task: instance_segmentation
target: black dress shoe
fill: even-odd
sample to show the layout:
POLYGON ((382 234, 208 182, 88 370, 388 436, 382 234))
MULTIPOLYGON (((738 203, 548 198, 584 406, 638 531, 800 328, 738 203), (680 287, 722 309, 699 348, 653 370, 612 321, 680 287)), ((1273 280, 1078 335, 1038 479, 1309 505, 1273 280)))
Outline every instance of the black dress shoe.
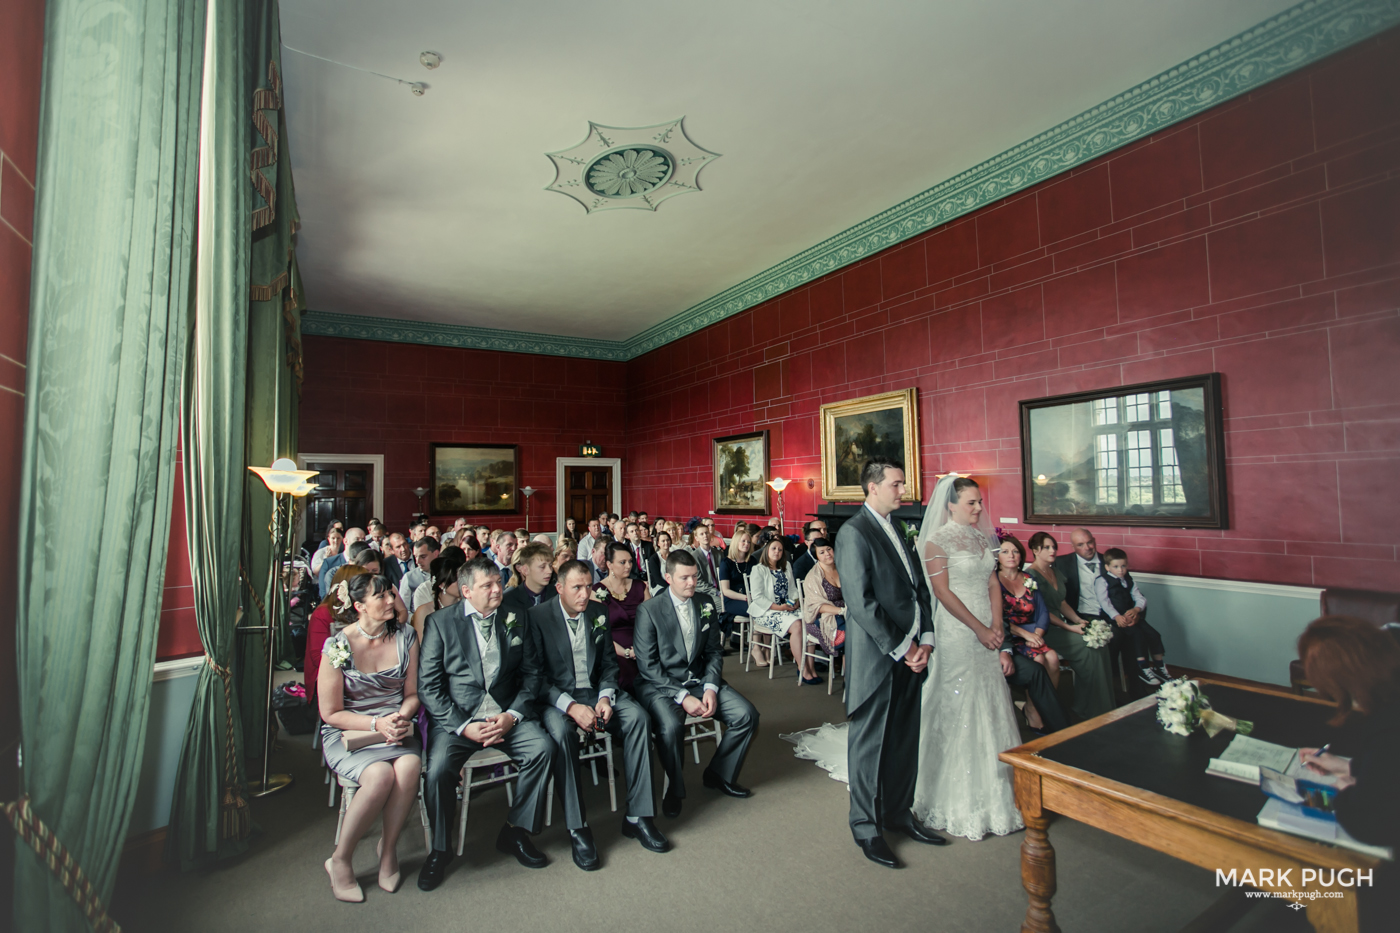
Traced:
POLYGON ((911 814, 906 816, 903 820, 886 824, 886 828, 903 833, 918 842, 931 845, 946 845, 948 840, 922 825, 911 814))
POLYGON ((444 878, 446 869, 453 857, 451 851, 433 850, 429 854, 421 867, 418 879, 418 887, 424 891, 432 891, 440 885, 444 878))
POLYGON ((702 774, 703 783, 705 787, 715 789, 728 796, 739 798, 747 798, 752 796, 752 791, 735 783, 725 781, 707 768, 702 774))
POLYGON ((575 864, 584 871, 594 871, 600 867, 600 861, 590 828, 586 826, 576 830, 569 830, 572 849, 572 857, 575 864))
POLYGON ((669 841, 655 825, 651 817, 640 817, 635 824, 625 819, 622 825, 622 836, 630 838, 636 838, 642 846, 650 851, 660 853, 668 851, 670 847, 669 841))
POLYGON ((676 818, 680 815, 682 808, 682 798, 677 797, 668 793, 663 797, 662 804, 662 811, 665 816, 672 819, 676 818))
POLYGON ((878 836, 868 839, 855 840, 867 859, 880 865, 894 869, 901 868, 900 864, 883 836, 878 836))
POLYGON ((508 823, 503 826, 495 845, 499 851, 513 856, 524 866, 530 868, 541 868, 548 864, 547 858, 535 848, 527 832, 522 828, 513 826, 508 823))

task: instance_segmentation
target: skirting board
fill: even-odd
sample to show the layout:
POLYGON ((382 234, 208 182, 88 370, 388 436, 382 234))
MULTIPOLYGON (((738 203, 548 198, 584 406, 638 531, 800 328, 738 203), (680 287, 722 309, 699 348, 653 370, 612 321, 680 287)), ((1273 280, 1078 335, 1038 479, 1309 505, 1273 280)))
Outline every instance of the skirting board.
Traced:
POLYGON ((163 855, 169 826, 163 826, 152 830, 126 837, 118 869, 118 878, 145 877, 159 873, 164 867, 163 855))

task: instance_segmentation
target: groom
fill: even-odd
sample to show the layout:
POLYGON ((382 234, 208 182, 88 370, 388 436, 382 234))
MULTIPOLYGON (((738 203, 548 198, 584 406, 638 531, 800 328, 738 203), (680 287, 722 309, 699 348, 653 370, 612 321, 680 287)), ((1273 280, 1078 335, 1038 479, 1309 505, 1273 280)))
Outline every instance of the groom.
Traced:
POLYGON ((835 559, 846 604, 846 664, 850 825, 857 844, 869 860, 894 869, 900 865, 882 834, 884 828, 902 832, 919 842, 941 846, 948 841, 919 824, 911 812, 916 783, 920 728, 921 688, 934 641, 930 592, 918 558, 889 518, 906 490, 902 463, 876 460, 863 465, 860 484, 866 495, 864 506, 840 528, 836 538, 835 559))

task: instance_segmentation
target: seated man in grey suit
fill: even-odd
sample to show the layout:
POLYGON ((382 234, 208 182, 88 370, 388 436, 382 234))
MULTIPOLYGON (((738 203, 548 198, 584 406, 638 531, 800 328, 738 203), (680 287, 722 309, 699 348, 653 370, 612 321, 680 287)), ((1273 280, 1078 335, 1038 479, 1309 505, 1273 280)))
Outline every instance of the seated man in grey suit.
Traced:
POLYGON ((530 630, 541 666, 542 687, 536 699, 543 724, 556 746, 554 776, 563 807, 575 864, 586 872, 599 868, 599 859, 587 819, 578 778, 579 728, 586 732, 605 731, 621 740, 627 787, 627 811, 621 834, 638 840, 650 851, 665 852, 670 843, 653 823, 654 810, 648 716, 633 698, 617 690, 618 665, 605 610, 592 599, 592 575, 583 561, 569 561, 560 568, 556 589, 559 597, 530 609, 530 630))
POLYGON ((719 589, 718 571, 725 554, 711 546, 712 536, 711 527, 700 523, 692 531, 692 544, 687 550, 696 559, 698 573, 695 589, 696 594, 707 598, 716 606, 724 605, 719 589))
POLYGON ((759 714, 755 707, 721 678, 720 612, 709 598, 695 594, 698 569, 695 558, 688 550, 672 550, 666 562, 667 590, 642 603, 638 609, 634 633, 634 646, 639 672, 634 689, 650 715, 658 736, 658 753, 670 783, 662 803, 663 814, 673 819, 680 814, 685 793, 683 733, 686 716, 716 717, 725 727, 723 737, 702 777, 705 785, 733 797, 750 797, 752 792, 736 783, 750 742, 758 727, 759 714))
POLYGON ((548 863, 528 837, 539 832, 548 778, 554 755, 554 745, 537 721, 533 721, 535 691, 539 690, 539 668, 527 615, 498 610, 502 597, 499 569, 489 558, 478 556, 459 570, 460 601, 426 617, 418 673, 419 698, 430 717, 425 797, 432 824, 432 849, 422 867, 418 883, 421 890, 430 891, 440 885, 451 856, 451 835, 459 774, 466 759, 484 747, 498 746, 520 767, 515 800, 497 840, 496 847, 534 869, 548 863))

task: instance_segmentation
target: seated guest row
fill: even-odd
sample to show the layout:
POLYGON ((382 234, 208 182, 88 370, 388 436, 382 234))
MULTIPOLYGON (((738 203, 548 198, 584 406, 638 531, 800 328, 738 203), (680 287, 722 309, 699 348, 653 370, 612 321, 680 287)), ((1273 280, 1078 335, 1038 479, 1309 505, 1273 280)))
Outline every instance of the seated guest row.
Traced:
POLYGON ((632 598, 633 644, 620 645, 612 610, 596 600, 592 567, 576 559, 554 568, 549 546, 528 545, 512 572, 517 582, 506 601, 497 564, 483 555, 459 564, 459 548, 446 548, 431 564, 430 596, 409 618, 407 607, 385 577, 357 566, 336 580, 323 618, 337 615, 348 624, 323 640, 315 680, 327 764, 357 785, 335 853, 325 864, 337 899, 364 900, 349 863, 356 844, 378 815, 385 817, 378 884, 391 892, 400 881, 395 845, 416 789, 422 751, 413 727, 421 701, 426 729, 425 801, 432 825, 432 849, 420 872, 419 887, 429 891, 441 884, 451 857, 451 832, 463 762, 476 751, 498 746, 519 768, 515 801, 496 840, 497 849, 536 869, 548 863, 530 839, 541 830, 546 784, 552 775, 563 804, 574 862, 586 871, 601 865, 585 812, 577 775, 580 736, 606 731, 621 741, 628 802, 622 834, 660 853, 670 844, 655 824, 650 754, 653 735, 668 781, 661 807, 667 817, 679 816, 686 793, 683 750, 687 717, 717 719, 726 726, 702 782, 728 796, 749 797, 737 779, 759 718, 756 708, 723 681, 719 610, 711 600, 695 593, 699 567, 688 551, 669 552, 664 573, 668 589, 652 598, 643 582, 630 580, 631 554, 616 543, 607 580, 632 598), (620 687, 620 661, 626 653, 637 663, 632 695, 620 687), (549 597, 540 582, 556 576, 549 597))

